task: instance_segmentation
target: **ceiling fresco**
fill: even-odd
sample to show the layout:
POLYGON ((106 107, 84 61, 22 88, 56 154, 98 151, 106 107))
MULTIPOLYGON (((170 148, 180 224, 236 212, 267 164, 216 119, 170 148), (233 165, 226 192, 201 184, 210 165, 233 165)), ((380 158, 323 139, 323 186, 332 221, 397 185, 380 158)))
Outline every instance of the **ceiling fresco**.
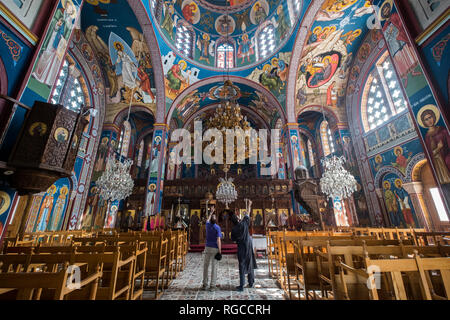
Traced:
POLYGON ((213 104, 217 104, 226 99, 235 101, 242 106, 246 106, 264 120, 264 122, 270 126, 280 117, 275 107, 271 106, 266 96, 258 90, 244 84, 234 84, 231 89, 226 89, 222 83, 214 83, 206 85, 194 90, 185 97, 178 105, 174 113, 174 117, 182 119, 188 119, 195 113, 213 104))
POLYGON ((341 122, 346 120, 345 99, 348 79, 356 79, 361 71, 357 68, 350 68, 357 52, 368 31, 368 20, 374 13, 369 1, 363 0, 327 0, 321 7, 311 28, 303 51, 299 69, 297 74, 296 91, 296 115, 300 113, 303 107, 314 105, 323 105, 332 109, 339 117, 341 122))
POLYGON ((238 10, 249 6, 255 3, 258 0, 197 0, 198 3, 205 7, 210 8, 217 10, 223 11, 226 10, 234 10, 238 9, 238 10))
POLYGON ((229 9, 223 5, 226 1, 173 0, 161 2, 157 0, 151 0, 153 19, 163 38, 175 54, 199 67, 215 70, 222 69, 226 60, 228 69, 243 69, 255 66, 280 50, 287 42, 294 31, 304 6, 309 1, 299 0, 269 0, 247 1, 235 1, 235 6, 229 9), (267 40, 258 39, 260 32, 268 25, 274 26, 273 35, 264 30, 262 37, 267 33, 267 40), (264 55, 265 51, 258 44, 267 41, 269 52, 264 55), (227 52, 222 46, 225 42, 230 45, 227 52))
POLYGON ((144 38, 141 28, 132 10, 125 0, 112 1, 108 0, 88 0, 84 6, 82 12, 81 27, 87 38, 102 69, 106 83, 107 108, 105 121, 112 122, 116 114, 131 104, 146 107, 152 114, 156 114, 155 96, 153 68, 149 50, 144 38))

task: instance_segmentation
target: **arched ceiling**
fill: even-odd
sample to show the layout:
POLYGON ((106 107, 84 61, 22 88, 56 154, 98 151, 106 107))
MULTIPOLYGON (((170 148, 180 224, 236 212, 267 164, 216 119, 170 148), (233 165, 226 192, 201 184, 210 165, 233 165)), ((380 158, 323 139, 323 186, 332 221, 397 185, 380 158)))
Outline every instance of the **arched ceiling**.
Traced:
POLYGON ((233 83, 232 88, 226 90, 222 82, 217 81, 203 85, 198 88, 193 90, 180 101, 176 106, 173 116, 183 120, 181 121, 183 122, 199 111, 213 104, 219 104, 221 101, 230 99, 237 102, 239 105, 244 106, 251 110, 261 118, 263 119, 266 124, 271 125, 280 117, 278 110, 270 104, 265 94, 259 90, 246 84, 238 83, 233 83))
POLYGON ((252 58, 229 71, 230 76, 244 81, 233 81, 239 93, 238 102, 252 110, 272 126, 280 117, 283 123, 296 121, 298 116, 305 108, 324 105, 338 115, 337 121, 345 122, 345 97, 348 78, 358 76, 359 70, 350 70, 354 58, 368 30, 368 21, 372 16, 372 9, 367 0, 268 0, 230 1, 231 7, 226 4, 227 0, 88 0, 83 7, 81 26, 102 68, 106 84, 107 108, 107 123, 131 103, 147 109, 157 118, 158 123, 165 121, 170 124, 173 116, 181 126, 186 117, 217 102, 214 91, 220 90, 226 70, 215 68, 215 47, 224 37, 216 25, 217 20, 227 12, 234 21, 232 37, 235 42, 234 52, 237 57, 245 34, 255 46, 257 29, 268 23, 272 23, 279 38, 273 53, 258 61, 255 47, 252 58), (191 27, 194 33, 194 55, 191 59, 179 53, 168 31, 176 32, 178 22, 191 27), (209 64, 199 56, 204 33, 209 35, 209 64), (155 41, 148 41, 147 32, 153 31, 155 41), (256 22, 256 8, 260 8, 261 20, 256 22), (154 56, 154 52, 159 52, 157 64, 154 56), (192 11, 183 10, 190 4, 192 11), (157 112, 155 101, 160 105, 157 112), (216 81, 207 81, 215 77, 216 81))

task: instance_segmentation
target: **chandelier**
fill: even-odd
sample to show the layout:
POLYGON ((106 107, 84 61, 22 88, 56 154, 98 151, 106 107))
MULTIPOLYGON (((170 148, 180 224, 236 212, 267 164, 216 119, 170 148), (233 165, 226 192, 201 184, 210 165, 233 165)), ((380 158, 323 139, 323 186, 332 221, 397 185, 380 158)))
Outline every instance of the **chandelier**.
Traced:
MULTIPOLYGON (((209 129, 216 129, 222 132, 221 133, 223 138, 223 158, 225 162, 227 158, 226 156, 227 144, 226 134, 227 130, 234 130, 235 137, 234 146, 234 153, 233 164, 249 158, 257 154, 257 149, 251 147, 251 136, 246 134, 252 129, 246 116, 243 116, 241 112, 241 108, 237 102, 233 99, 222 100, 221 104, 210 118, 206 120, 206 127, 209 129), (245 145, 245 154, 238 154, 238 145, 239 141, 244 141, 245 145)), ((224 96, 233 91, 235 87, 230 79, 225 81, 220 94, 224 96)), ((259 138, 256 138, 257 147, 259 142, 259 138)), ((203 146, 206 147, 207 143, 203 146)), ((215 145, 216 141, 213 142, 215 145)))
POLYGON ((216 199, 220 202, 225 204, 226 205, 226 209, 229 209, 229 204, 237 200, 238 196, 237 191, 234 184, 233 183, 233 178, 227 178, 227 177, 228 167, 224 168, 225 174, 225 179, 223 178, 219 178, 220 183, 219 184, 217 188, 216 195, 216 199))
POLYGON ((107 201, 120 201, 130 196, 132 193, 134 185, 134 182, 130 174, 130 168, 134 161, 127 159, 123 162, 116 160, 114 156, 110 156, 107 161, 106 168, 101 177, 97 180, 96 184, 100 192, 100 196, 107 201))
POLYGON ((349 198, 357 189, 357 184, 356 179, 342 166, 345 162, 344 157, 338 157, 334 156, 331 158, 325 158, 322 162, 324 166, 325 171, 320 181, 320 186, 323 193, 327 195, 332 201, 338 198, 342 200, 349 198))

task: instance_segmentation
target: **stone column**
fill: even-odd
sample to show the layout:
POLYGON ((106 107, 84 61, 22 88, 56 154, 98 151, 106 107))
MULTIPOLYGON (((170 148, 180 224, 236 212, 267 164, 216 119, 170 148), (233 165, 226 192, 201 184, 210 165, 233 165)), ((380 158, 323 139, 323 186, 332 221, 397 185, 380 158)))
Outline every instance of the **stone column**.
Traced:
POLYGON ((423 197, 423 184, 420 182, 412 182, 410 183, 403 184, 403 188, 407 191, 411 199, 415 212, 420 223, 422 227, 431 232, 433 226, 425 203, 423 197))
MULTIPOLYGON (((300 138, 300 134, 298 128, 298 123, 288 123, 285 128, 286 132, 286 135, 290 141, 286 141, 286 146, 285 150, 288 150, 289 155, 284 155, 289 158, 290 168, 287 169, 289 173, 286 177, 292 177, 295 181, 295 170, 300 166, 304 166, 304 162, 305 160, 302 155, 305 151, 301 149, 300 138)), ((293 209, 296 214, 300 214, 300 209, 299 204, 295 200, 295 196, 293 196, 294 201, 293 202, 293 209)))
POLYGON ((165 124, 154 124, 154 133, 151 152, 150 150, 150 162, 149 169, 146 192, 145 213, 144 230, 146 230, 147 224, 149 217, 160 213, 163 193, 163 185, 166 161, 166 150, 168 138, 168 126, 165 124))

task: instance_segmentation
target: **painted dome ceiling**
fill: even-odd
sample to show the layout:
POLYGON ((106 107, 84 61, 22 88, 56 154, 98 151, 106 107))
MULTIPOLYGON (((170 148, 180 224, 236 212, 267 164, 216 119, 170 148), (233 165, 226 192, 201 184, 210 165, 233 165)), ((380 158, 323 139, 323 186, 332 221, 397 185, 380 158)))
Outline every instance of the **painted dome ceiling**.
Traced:
POLYGON ((304 0, 235 0, 230 2, 231 6, 226 4, 227 0, 174 0, 165 2, 153 0, 152 8, 154 19, 162 37, 169 47, 180 57, 200 67, 213 70, 222 69, 244 70, 262 63, 275 54, 287 44, 297 24, 304 5, 304 0))

